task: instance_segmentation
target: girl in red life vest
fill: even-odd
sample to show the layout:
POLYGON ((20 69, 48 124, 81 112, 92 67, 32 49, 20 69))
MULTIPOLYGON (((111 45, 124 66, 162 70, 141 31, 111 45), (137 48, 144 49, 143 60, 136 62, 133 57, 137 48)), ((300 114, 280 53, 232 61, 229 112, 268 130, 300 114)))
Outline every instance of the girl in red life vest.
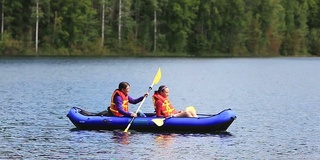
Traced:
POLYGON ((142 96, 136 99, 133 98, 128 95, 129 91, 130 91, 130 87, 129 83, 125 82, 121 82, 118 87, 113 93, 111 99, 110 109, 114 116, 116 116, 123 117, 121 116, 130 117, 137 117, 137 114, 133 112, 129 112, 129 103, 134 104, 136 104, 142 101, 144 97, 148 96, 148 92, 146 93, 142 96))
POLYGON ((171 103, 169 99, 168 100, 169 92, 169 88, 164 85, 161 85, 157 91, 155 91, 153 96, 152 97, 157 117, 171 117, 169 116, 176 117, 198 117, 196 113, 195 109, 188 109, 181 111, 177 111, 171 103))

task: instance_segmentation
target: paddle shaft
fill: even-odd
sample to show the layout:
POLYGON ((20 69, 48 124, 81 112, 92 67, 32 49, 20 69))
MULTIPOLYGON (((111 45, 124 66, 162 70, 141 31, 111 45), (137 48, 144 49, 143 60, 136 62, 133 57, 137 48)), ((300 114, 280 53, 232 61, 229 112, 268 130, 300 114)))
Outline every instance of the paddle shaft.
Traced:
MULTIPOLYGON (((149 93, 152 89, 153 85, 158 83, 160 81, 161 77, 161 69, 159 68, 157 73, 156 76, 155 76, 153 81, 147 92, 149 93)), ((139 113, 138 112, 144 102, 146 98, 146 96, 145 96, 137 109, 135 113, 139 113)), ((133 117, 124 131, 125 132, 127 132, 131 125, 135 117, 133 117)))
MULTIPOLYGON (((138 112, 145 100, 147 96, 145 96, 137 109, 135 113, 139 113, 138 112)), ((150 86, 147 92, 149 93, 152 89, 153 83, 152 86, 150 86)))
MULTIPOLYGON (((146 98, 146 96, 145 96, 137 109, 135 113, 139 113, 138 112, 144 102, 146 98)), ((129 123, 127 127, 124 131, 125 132, 127 132, 131 125, 135 117, 133 117, 129 123)), ((150 92, 152 89, 153 83, 150 88, 149 86, 149 88, 147 92, 150 92)))

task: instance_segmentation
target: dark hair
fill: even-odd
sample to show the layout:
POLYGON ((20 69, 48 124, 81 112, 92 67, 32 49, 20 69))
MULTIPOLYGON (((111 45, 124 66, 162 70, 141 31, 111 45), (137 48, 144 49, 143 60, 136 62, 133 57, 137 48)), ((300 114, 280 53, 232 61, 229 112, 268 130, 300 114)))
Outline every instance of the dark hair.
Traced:
POLYGON ((122 82, 120 83, 119 84, 118 89, 120 90, 124 89, 128 88, 126 87, 131 85, 127 82, 122 82))
POLYGON ((166 85, 163 85, 159 86, 158 90, 154 92, 156 93, 160 93, 161 92, 166 88, 168 87, 166 85))

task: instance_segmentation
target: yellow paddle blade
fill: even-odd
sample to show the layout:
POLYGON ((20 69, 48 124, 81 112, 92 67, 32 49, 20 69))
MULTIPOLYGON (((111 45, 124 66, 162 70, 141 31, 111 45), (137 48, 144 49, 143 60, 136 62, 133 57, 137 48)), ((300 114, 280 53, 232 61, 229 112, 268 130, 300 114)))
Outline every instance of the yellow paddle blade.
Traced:
POLYGON ((194 111, 192 112, 196 113, 196 109, 192 106, 190 106, 186 108, 186 111, 194 111))
POLYGON ((154 76, 153 84, 157 84, 160 80, 162 75, 160 67, 157 72, 155 78, 154 76))
POLYGON ((134 119, 134 117, 133 117, 124 131, 124 132, 128 132, 129 128, 131 125, 134 119))
POLYGON ((127 127, 124 131, 124 132, 128 132, 129 127, 127 127))
POLYGON ((152 119, 153 122, 158 126, 162 126, 164 123, 165 118, 160 118, 158 119, 152 119))

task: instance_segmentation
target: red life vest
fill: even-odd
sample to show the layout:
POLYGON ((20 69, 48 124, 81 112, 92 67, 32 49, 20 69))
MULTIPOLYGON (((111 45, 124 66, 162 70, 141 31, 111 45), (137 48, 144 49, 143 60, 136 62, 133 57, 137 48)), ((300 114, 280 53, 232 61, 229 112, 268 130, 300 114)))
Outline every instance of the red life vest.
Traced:
POLYGON ((128 112, 128 103, 129 105, 128 100, 129 102, 128 97, 127 95, 124 95, 124 93, 117 89, 113 92, 111 99, 110 110, 112 111, 113 115, 121 117, 122 116, 124 115, 120 114, 113 100, 114 100, 114 97, 117 93, 122 99, 122 106, 124 111, 128 112))
POLYGON ((158 93, 155 93, 152 97, 154 105, 155 110, 157 111, 157 107, 161 107, 161 115, 165 116, 163 117, 167 117, 170 116, 172 113, 176 113, 174 106, 173 106, 168 98, 164 98, 163 96, 158 93), (157 100, 160 100, 162 102, 162 106, 157 106, 155 105, 157 100))

